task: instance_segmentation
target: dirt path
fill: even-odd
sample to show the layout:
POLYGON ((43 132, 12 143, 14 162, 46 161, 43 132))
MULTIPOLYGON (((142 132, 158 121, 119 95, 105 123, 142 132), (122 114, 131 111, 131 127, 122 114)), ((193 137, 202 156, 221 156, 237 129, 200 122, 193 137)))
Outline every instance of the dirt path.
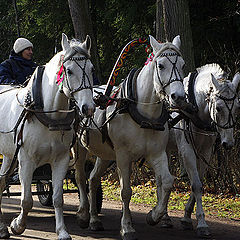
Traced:
MULTIPOLYGON (((65 207, 64 205, 65 223, 73 240, 79 240, 83 239, 90 240, 94 240, 98 239, 105 240, 111 240, 120 239, 119 234, 121 207, 120 202, 104 201, 101 216, 105 229, 103 232, 92 232, 86 229, 84 230, 79 228, 76 221, 75 214, 77 207, 77 193, 64 194, 65 207)), ((146 214, 151 208, 140 205, 133 205, 132 203, 131 208, 135 229, 138 231, 138 240, 189 240, 198 239, 196 236, 194 231, 183 231, 180 224, 180 219, 182 216, 182 212, 174 211, 169 212, 170 216, 172 216, 174 227, 171 229, 161 229, 158 225, 153 227, 147 225, 145 220, 146 214)), ((55 225, 54 212, 53 208, 41 206, 36 195, 34 197, 34 206, 28 217, 27 229, 25 231, 21 236, 14 236, 11 232, 11 239, 42 240, 50 240, 57 239, 57 235, 55 233, 55 225)), ((236 222, 228 220, 222 220, 211 217, 207 217, 207 221, 211 229, 213 235, 212 239, 221 240, 240 240, 240 222, 236 222)), ((11 221, 19 211, 20 197, 13 197, 9 198, 3 197, 3 211, 6 221, 9 227, 11 221)), ((196 221, 194 219, 194 226, 196 225, 196 221)))

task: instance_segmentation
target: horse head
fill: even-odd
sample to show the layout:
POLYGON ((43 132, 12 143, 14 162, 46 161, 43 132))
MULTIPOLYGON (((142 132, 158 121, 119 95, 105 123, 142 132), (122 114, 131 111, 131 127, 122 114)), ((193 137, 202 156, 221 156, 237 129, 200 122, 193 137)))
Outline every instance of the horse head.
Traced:
POLYGON ((180 36, 176 36, 170 44, 170 42, 164 43, 159 43, 154 37, 150 36, 150 43, 153 49, 154 59, 153 58, 154 76, 154 85, 157 93, 161 96, 167 96, 168 101, 171 107, 181 107, 185 102, 185 93, 183 85, 183 77, 184 75, 183 70, 184 64, 185 64, 179 49, 181 44, 180 36))
POLYGON ((89 36, 87 36, 85 41, 81 42, 75 39, 69 41, 66 35, 62 33, 62 48, 63 48, 61 64, 65 75, 64 81, 62 83, 62 90, 67 97, 73 99, 79 108, 81 114, 86 117, 91 117, 95 110, 95 106, 93 100, 92 94, 93 78, 93 65, 90 60, 90 56, 91 40, 89 36))
POLYGON ((221 142, 224 148, 229 149, 234 146, 234 141, 233 130, 236 123, 236 115, 239 113, 240 105, 237 95, 237 90, 240 79, 240 74, 236 73, 232 81, 225 80, 221 82, 217 80, 213 74, 211 74, 211 80, 212 86, 208 101, 208 106, 211 118, 215 126, 221 137, 221 142))

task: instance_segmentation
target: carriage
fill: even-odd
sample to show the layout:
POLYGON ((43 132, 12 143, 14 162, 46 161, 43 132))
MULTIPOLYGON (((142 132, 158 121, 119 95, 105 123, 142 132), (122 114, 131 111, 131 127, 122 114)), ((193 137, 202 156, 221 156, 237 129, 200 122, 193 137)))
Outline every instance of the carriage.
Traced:
MULTIPOLYGON (((52 177, 51 168, 49 164, 45 164, 34 171, 32 182, 32 186, 35 186, 35 191, 31 191, 33 195, 37 195, 38 199, 42 206, 53 206, 52 196, 53 194, 52 181, 52 177)), ((71 159, 67 173, 64 180, 64 186, 63 193, 78 193, 79 196, 79 191, 77 187, 75 177, 74 161, 75 160, 71 159)), ((20 185, 19 177, 18 172, 18 167, 16 167, 13 172, 8 178, 6 182, 6 187, 4 193, 3 191, 3 196, 11 197, 12 196, 21 196, 21 191, 17 192, 15 191, 11 191, 11 185, 20 185)), ((97 210, 99 214, 101 211, 103 198, 103 194, 101 185, 98 187, 96 199, 97 205, 97 210)), ((94 167, 94 163, 90 160, 86 162, 85 168, 87 179, 86 185, 87 187, 87 193, 88 191, 88 180, 90 173, 94 167)), ((2 163, 2 155, 0 155, 0 168, 2 163)))

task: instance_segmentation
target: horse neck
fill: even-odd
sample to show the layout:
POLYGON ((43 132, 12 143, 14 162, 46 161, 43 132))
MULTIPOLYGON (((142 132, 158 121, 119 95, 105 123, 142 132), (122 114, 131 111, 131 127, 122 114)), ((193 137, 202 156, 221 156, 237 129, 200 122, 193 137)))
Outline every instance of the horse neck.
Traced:
POLYGON ((196 82, 194 91, 195 93, 195 98, 198 106, 199 112, 198 111, 199 116, 202 120, 209 121, 211 120, 208 104, 206 100, 210 91, 211 83, 211 79, 210 81, 211 76, 210 73, 208 77, 208 75, 201 76, 201 75, 196 78, 196 82))
MULTIPOLYGON (((44 105, 44 111, 53 110, 58 110, 60 109, 67 110, 69 106, 68 99, 65 95, 65 94, 60 92, 58 87, 56 83, 57 76, 57 72, 59 67, 57 63, 56 62, 57 59, 55 57, 47 64, 46 65, 45 70, 43 75, 42 84, 42 93, 44 105)), ((54 117, 54 118, 59 117, 59 113, 55 113, 50 115, 54 117)), ((63 114, 61 114, 61 117, 63 117, 63 114)))
POLYGON ((159 96, 157 96, 156 91, 154 86, 153 75, 153 69, 149 62, 149 64, 145 66, 144 66, 142 70, 140 72, 137 78, 136 85, 136 89, 138 98, 138 102, 137 107, 139 111, 147 117, 150 118, 156 118, 160 116, 162 111, 162 105, 163 103, 156 104, 156 102, 159 102, 159 96), (146 104, 140 104, 142 103, 148 103, 146 104))

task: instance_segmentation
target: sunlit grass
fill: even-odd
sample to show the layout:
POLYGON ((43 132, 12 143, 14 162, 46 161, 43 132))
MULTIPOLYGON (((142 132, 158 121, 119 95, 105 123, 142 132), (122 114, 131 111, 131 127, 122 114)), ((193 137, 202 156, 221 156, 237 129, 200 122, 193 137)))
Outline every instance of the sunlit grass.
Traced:
MULTIPOLYGON (((217 217, 222 217, 230 219, 239 220, 240 222, 240 200, 239 196, 234 198, 235 197, 227 197, 210 194, 204 194, 203 199, 203 205, 205 212, 205 214, 217 217)), ((140 185, 132 187, 132 195, 131 202, 138 204, 145 204, 149 206, 153 206, 157 203, 156 192, 156 187, 152 183, 148 183, 144 185, 140 185)), ((190 195, 190 191, 186 192, 173 191, 170 196, 170 198, 168 206, 170 210, 184 210, 185 205, 190 195)), ((110 200, 120 200, 120 188, 117 182, 113 183, 106 180, 105 179, 102 183, 104 198, 110 200)))

